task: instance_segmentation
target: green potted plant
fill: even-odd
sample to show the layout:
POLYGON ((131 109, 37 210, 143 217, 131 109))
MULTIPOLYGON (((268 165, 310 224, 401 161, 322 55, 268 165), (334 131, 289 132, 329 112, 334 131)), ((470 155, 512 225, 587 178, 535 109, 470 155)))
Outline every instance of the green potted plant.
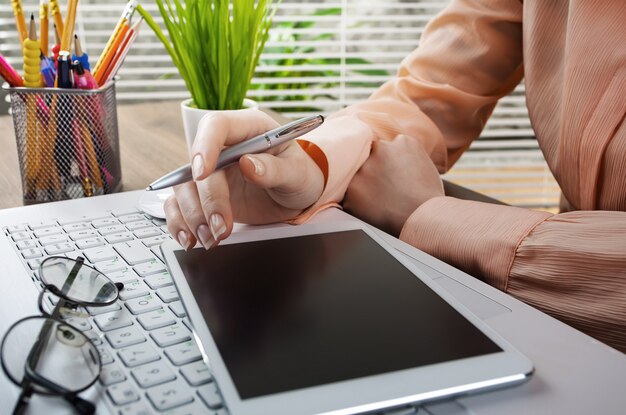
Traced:
POLYGON ((195 0, 191 1, 171 0, 155 0, 167 30, 166 35, 146 10, 140 6, 136 8, 165 47, 191 95, 191 99, 182 102, 181 106, 187 144, 190 148, 196 133, 198 121, 209 111, 242 109, 248 107, 256 107, 256 103, 245 98, 251 83, 252 78, 267 39, 277 5, 273 0, 195 0))

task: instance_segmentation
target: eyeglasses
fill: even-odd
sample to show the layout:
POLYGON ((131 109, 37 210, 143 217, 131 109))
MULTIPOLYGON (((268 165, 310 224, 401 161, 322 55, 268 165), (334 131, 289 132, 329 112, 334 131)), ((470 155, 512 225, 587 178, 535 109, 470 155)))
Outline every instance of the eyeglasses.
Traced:
POLYGON ((40 264, 39 271, 40 280, 43 284, 43 289, 38 298, 39 309, 43 315, 25 317, 12 325, 4 336, 0 348, 1 365, 8 378, 22 389, 12 414, 18 415, 24 412, 32 395, 36 393, 61 397, 71 404, 80 415, 89 415, 95 412, 95 404, 77 396, 94 384, 99 377, 102 365, 99 352, 94 344, 86 335, 63 319, 70 317, 84 317, 78 308, 83 306, 96 307, 111 305, 117 300, 123 284, 113 282, 102 273, 84 263, 84 258, 49 257, 40 264), (47 292, 59 298, 51 314, 44 311, 44 300, 47 292))

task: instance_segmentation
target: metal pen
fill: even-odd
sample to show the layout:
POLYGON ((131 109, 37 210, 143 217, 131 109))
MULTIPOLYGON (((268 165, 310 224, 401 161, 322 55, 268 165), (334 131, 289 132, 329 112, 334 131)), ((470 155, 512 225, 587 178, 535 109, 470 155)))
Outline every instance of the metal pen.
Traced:
MULTIPOLYGON (((294 121, 235 145, 228 147, 221 152, 216 163, 216 171, 237 162, 244 155, 264 152, 271 148, 275 147, 306 134, 319 126, 323 123, 324 119, 322 115, 318 115, 304 118, 294 121)), ((191 164, 187 164, 169 173, 155 181, 146 188, 147 191, 158 190, 191 181, 193 180, 192 169, 191 164)))

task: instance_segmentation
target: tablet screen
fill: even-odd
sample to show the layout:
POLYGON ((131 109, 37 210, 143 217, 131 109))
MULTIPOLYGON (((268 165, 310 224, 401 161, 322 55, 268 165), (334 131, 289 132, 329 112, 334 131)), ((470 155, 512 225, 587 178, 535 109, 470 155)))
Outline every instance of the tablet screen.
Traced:
POLYGON ((250 398, 497 352, 501 349, 435 293, 362 230, 347 231, 223 245, 211 250, 175 251, 177 259, 241 399, 250 398))

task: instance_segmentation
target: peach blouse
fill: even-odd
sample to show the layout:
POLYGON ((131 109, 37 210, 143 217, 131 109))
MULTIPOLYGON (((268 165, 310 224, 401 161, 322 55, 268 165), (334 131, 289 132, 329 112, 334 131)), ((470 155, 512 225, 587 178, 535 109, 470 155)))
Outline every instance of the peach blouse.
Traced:
POLYGON ((320 209, 340 203, 352 177, 368 157, 372 141, 404 134, 421 140, 441 173, 446 171, 478 137, 499 98, 511 92, 524 76, 529 114, 539 144, 563 194, 562 213, 556 215, 524 209, 441 197, 432 199, 415 210, 406 223, 399 238, 491 284, 626 353, 626 121, 626 2, 583 0, 488 0, 455 0, 425 29, 420 46, 403 61, 397 76, 385 84, 365 102, 344 109, 305 138, 320 148, 325 158, 326 187, 320 200, 294 222, 302 222, 320 209))

